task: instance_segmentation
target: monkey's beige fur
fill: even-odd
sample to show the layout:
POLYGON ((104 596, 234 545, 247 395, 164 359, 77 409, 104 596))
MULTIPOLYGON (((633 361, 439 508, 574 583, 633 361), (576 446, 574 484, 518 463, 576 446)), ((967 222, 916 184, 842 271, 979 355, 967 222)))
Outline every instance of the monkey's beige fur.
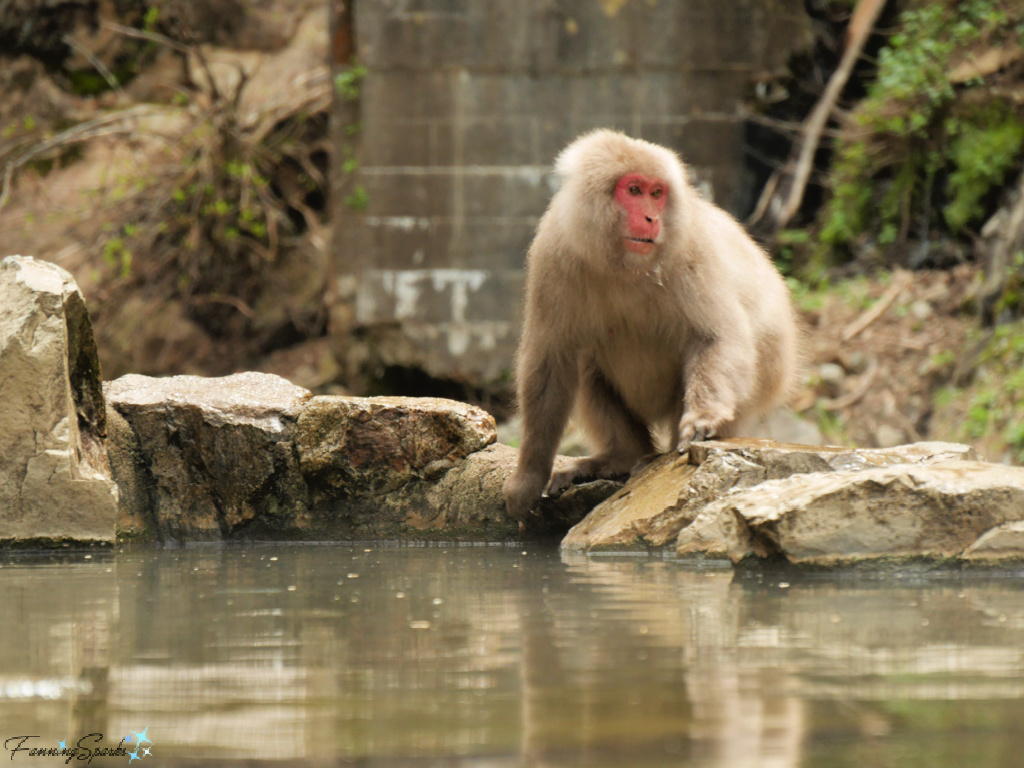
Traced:
POLYGON ((696 438, 735 435, 786 397, 793 385, 797 370, 798 333, 788 288, 770 260, 730 215, 699 196, 672 150, 607 129, 583 135, 561 152, 555 166, 563 181, 541 220, 528 255, 524 326, 516 363, 519 406, 524 426, 517 467, 504 486, 508 514, 523 521, 550 482, 549 492, 556 495, 577 479, 621 476, 654 449, 650 430, 666 424, 680 451, 696 438), (634 173, 660 180, 667 188, 659 235, 650 254, 634 253, 624 247, 625 214, 613 194, 621 177, 634 173), (597 451, 551 477, 554 455, 573 405, 597 451))

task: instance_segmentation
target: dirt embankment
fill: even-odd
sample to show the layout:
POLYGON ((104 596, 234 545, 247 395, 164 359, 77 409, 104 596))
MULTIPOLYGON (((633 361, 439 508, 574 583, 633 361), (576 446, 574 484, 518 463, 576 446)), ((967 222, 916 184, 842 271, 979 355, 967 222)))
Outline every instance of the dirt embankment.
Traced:
MULTIPOLYGON (((88 298, 107 380, 128 372, 221 374, 252 368, 284 373, 313 388, 332 381, 337 371, 325 342, 329 283, 327 222, 328 112, 332 92, 327 65, 326 7, 318 0, 190 3, 162 0, 145 3, 25 4, 12 0, 22 33, 0 68, 0 163, 5 201, 0 209, 5 252, 33 255, 60 264, 75 275, 88 298)), ((3 12, 0 27, 1 40, 12 17, 3 12)))
POLYGON ((793 404, 803 417, 818 423, 827 441, 857 446, 888 446, 922 439, 967 442, 990 460, 1020 463, 1024 458, 1024 431, 1018 415, 1024 411, 1024 323, 1012 322, 988 330, 978 320, 978 292, 983 279, 979 267, 967 264, 948 270, 895 271, 872 278, 854 277, 817 292, 798 292, 797 299, 808 325, 807 342, 809 362, 807 386, 793 404))

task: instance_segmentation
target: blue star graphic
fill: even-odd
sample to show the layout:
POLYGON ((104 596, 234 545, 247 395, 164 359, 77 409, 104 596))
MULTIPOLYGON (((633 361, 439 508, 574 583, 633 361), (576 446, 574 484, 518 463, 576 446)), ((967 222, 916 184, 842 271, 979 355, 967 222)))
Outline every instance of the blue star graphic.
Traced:
POLYGON ((65 749, 65 742, 66 741, 62 740, 58 742, 60 750, 61 749, 65 749))
POLYGON ((147 737, 148 729, 148 725, 143 732, 130 732, 136 737, 136 743, 140 744, 145 741, 151 744, 154 743, 147 737))
POLYGON ((142 759, 138 757, 137 750, 134 752, 129 752, 128 754, 129 758, 129 762, 133 761, 137 759, 142 759))
POLYGON ((125 737, 124 736, 126 743, 131 743, 132 739, 131 732, 129 732, 129 735, 125 737))

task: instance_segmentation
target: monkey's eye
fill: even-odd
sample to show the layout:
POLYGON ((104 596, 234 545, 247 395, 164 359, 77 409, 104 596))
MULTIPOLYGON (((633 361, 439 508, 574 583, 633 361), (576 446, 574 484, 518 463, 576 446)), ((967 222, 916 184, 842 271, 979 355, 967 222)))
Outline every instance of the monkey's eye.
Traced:
POLYGON ((651 197, 654 199, 660 199, 664 194, 664 190, 661 188, 655 188, 651 193, 651 197))
POLYGON ((628 188, 629 194, 633 196, 638 196, 642 194, 642 190, 639 186, 634 184, 628 188))

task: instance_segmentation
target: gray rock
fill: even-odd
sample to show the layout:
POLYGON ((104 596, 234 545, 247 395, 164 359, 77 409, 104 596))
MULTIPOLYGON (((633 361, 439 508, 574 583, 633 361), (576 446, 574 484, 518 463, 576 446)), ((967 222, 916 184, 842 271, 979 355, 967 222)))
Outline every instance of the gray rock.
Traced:
POLYGON ((103 440, 106 433, 105 410, 96 349, 84 299, 71 275, 57 266, 28 257, 12 256, 0 261, 0 435, 4 436, 0 463, 0 543, 113 542, 118 498, 103 440))
POLYGON ((827 565, 881 558, 1024 558, 1019 523, 1024 517, 1024 468, 973 461, 953 460, 804 475, 764 483, 755 488, 731 494, 709 505, 692 525, 679 535, 678 554, 725 554, 735 562, 750 556, 782 556, 791 562, 827 565))
MULTIPOLYGON (((421 537, 483 541, 532 540, 559 537, 572 525, 578 522, 595 506, 621 487, 621 482, 599 481, 574 486, 557 498, 544 497, 522 527, 506 515, 502 486, 515 465, 516 450, 504 444, 493 444, 469 455, 434 483, 411 483, 398 492, 386 495, 376 503, 383 506, 395 505, 401 512, 402 538, 415 537, 417 531, 421 537)), ((565 461, 560 456, 555 462, 565 461)))
POLYGON ((455 401, 429 398, 383 397, 369 398, 323 396, 312 399, 302 410, 298 418, 296 441, 297 453, 303 473, 314 486, 329 494, 344 497, 378 495, 397 490, 414 479, 436 479, 468 455, 496 442, 496 429, 494 419, 482 409, 455 401))
POLYGON ((767 438, 786 443, 813 446, 823 445, 825 440, 816 424, 803 418, 788 408, 777 408, 755 425, 748 436, 752 438, 767 438))
POLYGON ((1011 559, 1020 560, 1024 554, 1024 521, 1018 520, 996 526, 980 536, 973 544, 966 548, 962 556, 966 560, 988 560, 1011 559))
POLYGON ((765 479, 765 469, 736 453, 722 453, 700 464, 690 463, 689 457, 671 454, 661 457, 631 479, 623 488, 597 507, 566 534, 561 545, 564 550, 578 551, 645 550, 664 547, 673 542, 681 529, 688 525, 710 501, 735 486, 757 484, 765 479))
POLYGON ((824 363, 819 366, 819 380, 825 391, 831 397, 836 397, 842 392, 846 377, 846 373, 842 366, 835 363, 824 363))
MULTIPOLYGON (((219 378, 180 376, 159 378, 129 374, 106 385, 106 395, 112 407, 126 420, 138 444, 118 443, 118 467, 128 467, 133 452, 141 459, 151 508, 149 517, 156 535, 163 540, 216 540, 235 534, 259 518, 300 518, 308 509, 308 500, 292 442, 297 409, 311 396, 308 391, 270 374, 243 373, 219 378)), ((135 491, 132 498, 138 499, 142 491, 135 491)))
MULTIPOLYGON (((177 541, 238 538, 296 538, 322 540, 397 539, 500 540, 523 538, 517 523, 506 518, 501 488, 515 461, 515 450, 495 444, 494 420, 481 409, 453 401, 423 398, 310 397, 309 392, 273 375, 250 373, 211 379, 183 376, 161 379, 132 375, 108 384, 115 474, 125 490, 119 521, 121 533, 177 541)), ((542 524, 526 534, 535 538, 553 527, 561 533, 618 485, 588 484, 547 503, 542 524)))
POLYGON ((723 543, 734 526, 730 519, 704 519, 704 509, 727 493, 756 486, 766 481, 806 474, 875 468, 897 464, 931 462, 946 459, 977 459, 972 448, 948 443, 923 443, 891 449, 856 450, 842 447, 793 445, 768 440, 734 439, 694 443, 686 456, 669 454, 660 458, 630 480, 619 492, 597 507, 567 534, 562 543, 564 549, 580 551, 645 549, 666 547, 673 544, 682 530, 694 539, 688 541, 686 552, 706 552, 722 556, 730 550, 723 543), (703 519, 701 526, 690 526, 699 516, 703 519))
POLYGON ((118 540, 149 540, 157 538, 152 523, 152 502, 149 479, 144 468, 145 462, 138 438, 124 417, 108 403, 106 413, 108 436, 107 447, 113 479, 118 485, 119 497, 116 531, 118 540))

